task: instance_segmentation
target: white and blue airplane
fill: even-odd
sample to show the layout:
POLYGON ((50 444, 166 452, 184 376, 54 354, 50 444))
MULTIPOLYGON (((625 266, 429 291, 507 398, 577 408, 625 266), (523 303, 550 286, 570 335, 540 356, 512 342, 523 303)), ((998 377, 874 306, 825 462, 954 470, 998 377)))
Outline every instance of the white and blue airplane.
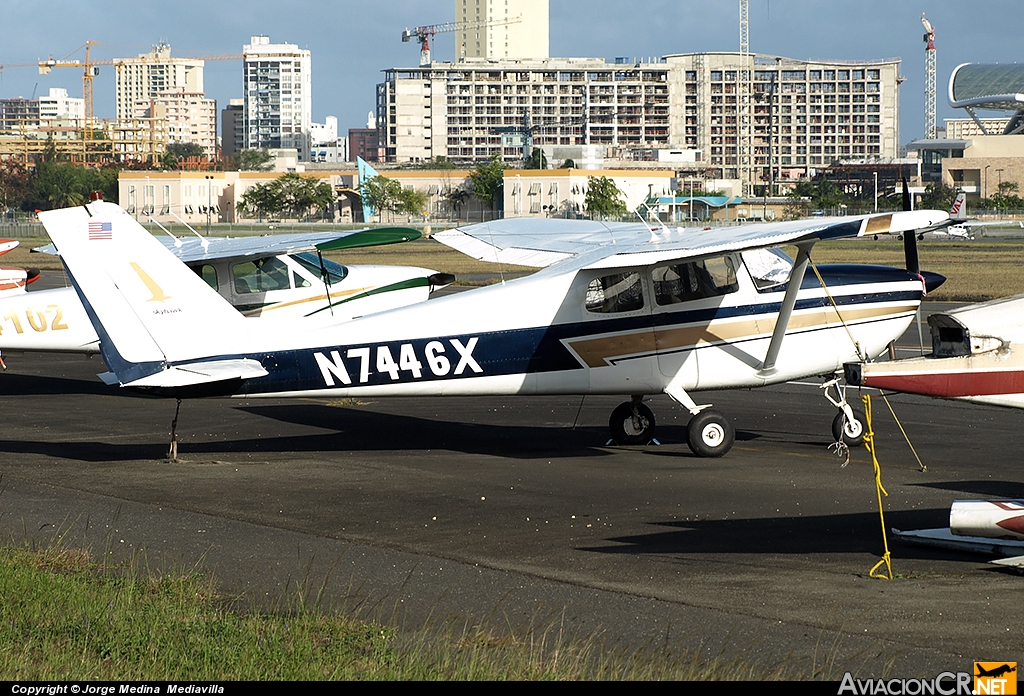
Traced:
MULTIPOLYGON (((541 268, 530 276, 306 331, 261 331, 115 205, 100 202, 40 214, 99 338, 99 348, 109 371, 100 377, 106 382, 177 398, 204 396, 352 397, 547 394, 621 394, 631 398, 613 411, 609 425, 616 442, 644 444, 653 438, 654 417, 642 398, 665 392, 691 413, 687 442, 698 456, 721 456, 731 448, 735 431, 726 415, 694 401, 695 391, 754 387, 817 375, 833 375, 848 361, 879 354, 911 324, 927 286, 936 286, 943 277, 878 266, 823 266, 805 277, 812 248, 819 240, 910 232, 942 224, 949 216, 940 211, 916 211, 707 229, 652 229, 643 224, 611 224, 589 221, 510 219, 447 231, 434 238, 478 258, 541 268), (798 247, 795 262, 777 250, 784 244, 798 247), (107 224, 110 234, 97 235, 92 231, 107 224)), ((857 438, 860 426, 844 399, 837 419, 841 436, 857 438)))
MULTIPOLYGON (((241 314, 256 321, 291 323, 301 318, 306 327, 338 323, 362 316, 426 300, 433 290, 453 282, 454 276, 419 267, 375 265, 343 265, 322 257, 322 252, 382 245, 407 241, 421 236, 417 230, 405 228, 380 228, 364 230, 302 233, 254 237, 160 237, 158 241, 241 314)), ((99 353, 99 339, 73 287, 66 287, 26 292, 26 286, 39 277, 38 271, 0 268, 0 353, 34 352, 99 353)), ((13 240, 0 240, 0 254, 18 244, 13 240)), ((112 222, 100 223, 95 238, 106 235, 112 222)), ((51 244, 35 251, 57 253, 51 244)))

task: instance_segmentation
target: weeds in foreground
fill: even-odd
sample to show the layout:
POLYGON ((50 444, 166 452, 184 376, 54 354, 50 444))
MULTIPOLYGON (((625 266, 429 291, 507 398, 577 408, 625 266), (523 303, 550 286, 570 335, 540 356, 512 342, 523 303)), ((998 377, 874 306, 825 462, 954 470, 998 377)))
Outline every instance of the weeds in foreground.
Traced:
POLYGON ((211 579, 198 573, 172 573, 150 577, 133 564, 113 568, 96 565, 85 551, 60 547, 38 550, 0 546, 0 675, 9 680, 313 680, 346 679, 431 680, 502 679, 531 680, 626 679, 752 679, 793 678, 785 668, 766 669, 739 658, 703 657, 697 652, 674 656, 663 650, 626 651, 606 648, 597 636, 581 641, 566 640, 559 621, 546 628, 504 634, 469 624, 446 624, 404 636, 382 625, 350 619, 320 608, 319 598, 303 592, 293 607, 270 613, 239 610, 237 603, 218 594, 211 579))

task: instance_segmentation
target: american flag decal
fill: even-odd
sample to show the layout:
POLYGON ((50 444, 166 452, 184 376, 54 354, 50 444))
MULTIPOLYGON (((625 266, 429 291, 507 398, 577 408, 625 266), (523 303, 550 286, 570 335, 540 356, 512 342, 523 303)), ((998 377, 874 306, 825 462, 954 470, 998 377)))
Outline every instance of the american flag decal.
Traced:
POLYGON ((88 222, 88 238, 90 241, 97 240, 112 240, 112 222, 88 222))

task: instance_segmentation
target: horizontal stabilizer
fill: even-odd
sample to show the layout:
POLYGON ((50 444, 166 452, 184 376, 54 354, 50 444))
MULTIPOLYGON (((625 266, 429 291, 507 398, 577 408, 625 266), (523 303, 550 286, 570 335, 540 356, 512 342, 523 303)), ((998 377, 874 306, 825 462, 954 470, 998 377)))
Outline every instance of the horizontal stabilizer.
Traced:
POLYGON ((268 373, 259 362, 248 359, 234 359, 230 360, 218 360, 171 366, 161 371, 121 385, 128 387, 146 387, 175 388, 238 379, 244 380, 266 376, 268 373))

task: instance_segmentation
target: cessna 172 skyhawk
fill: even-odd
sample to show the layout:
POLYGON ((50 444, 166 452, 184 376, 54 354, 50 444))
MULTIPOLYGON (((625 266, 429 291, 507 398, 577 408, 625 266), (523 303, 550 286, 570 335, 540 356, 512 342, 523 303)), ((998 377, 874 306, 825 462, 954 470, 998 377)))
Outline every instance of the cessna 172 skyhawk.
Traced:
MULTIPOLYGON (((342 322, 357 317, 425 300, 433 289, 454 281, 453 276, 418 267, 360 265, 344 266, 324 258, 316 252, 389 244, 419 238, 419 231, 403 228, 381 228, 357 231, 286 234, 265 237, 209 238, 159 237, 164 246, 246 317, 287 322, 302 317, 307 326, 342 322)), ((51 351, 90 354, 99 353, 98 337, 73 287, 26 292, 24 286, 39 274, 25 281, 22 269, 7 269, 12 279, 10 291, 0 293, 0 351, 51 351), (21 284, 15 284, 15 272, 21 272, 21 284)), ((98 240, 111 233, 101 222, 93 234, 98 240)), ((39 250, 56 252, 52 245, 39 250)))
POLYGON ((922 211, 708 229, 650 229, 643 225, 611 225, 588 221, 512 219, 471 226, 436 235, 446 243, 478 257, 543 267, 527 277, 304 332, 257 331, 211 288, 113 204, 97 203, 39 214, 100 337, 100 350, 109 369, 103 381, 179 398, 204 395, 261 396, 334 396, 560 394, 624 394, 633 398, 613 411, 610 428, 620 442, 647 442, 652 436, 654 416, 641 401, 646 394, 666 393, 690 411, 689 445, 700 456, 722 456, 733 444, 733 427, 724 415, 694 402, 691 391, 758 386, 833 372, 858 355, 876 356, 909 325, 925 290, 925 279, 906 270, 865 266, 832 266, 819 269, 829 295, 814 276, 804 279, 811 249, 818 240, 919 230, 947 220, 946 212, 922 211), (799 247, 795 263, 768 250, 786 243, 799 247), (111 234, 100 239, 89 234, 97 223, 110 224, 111 234))

